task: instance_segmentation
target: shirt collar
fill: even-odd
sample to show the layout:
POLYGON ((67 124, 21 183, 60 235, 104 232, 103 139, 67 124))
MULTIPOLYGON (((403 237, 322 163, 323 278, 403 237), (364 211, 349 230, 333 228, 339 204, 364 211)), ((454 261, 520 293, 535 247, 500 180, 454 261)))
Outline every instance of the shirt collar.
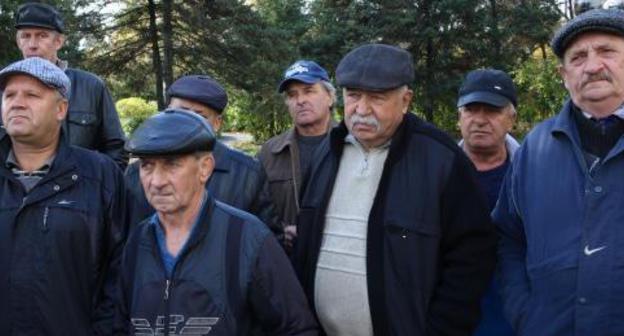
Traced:
MULTIPOLYGON (((624 120, 624 105, 622 105, 616 109, 612 114, 620 119, 624 120)), ((590 114, 584 111, 582 111, 583 116, 584 116, 588 119, 590 119, 594 117, 590 114)))
MULTIPOLYGON (((10 149, 5 162, 5 167, 9 169, 17 169, 21 170, 21 168, 18 163, 14 153, 12 149, 10 149)), ((43 164, 37 171, 48 171, 50 168, 56 156, 56 153, 46 160, 45 160, 43 164)))
MULTIPOLYGON (((367 151, 361 143, 350 133, 345 137, 345 143, 349 143, 355 145, 355 146, 360 148, 365 151, 367 151)), ((389 140, 380 146, 374 148, 372 149, 377 149, 384 150, 390 147, 391 141, 392 141, 390 138, 389 140)))

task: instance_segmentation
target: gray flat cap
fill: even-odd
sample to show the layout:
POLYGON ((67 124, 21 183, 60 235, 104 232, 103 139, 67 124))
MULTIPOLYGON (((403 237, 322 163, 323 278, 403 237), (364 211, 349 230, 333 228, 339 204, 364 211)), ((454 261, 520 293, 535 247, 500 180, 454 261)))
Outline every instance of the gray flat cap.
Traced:
POLYGON ((129 140, 125 143, 125 150, 135 156, 152 156, 188 154, 200 151, 212 151, 216 140, 213 130, 205 119, 196 113, 180 109, 167 109, 145 120, 134 132, 129 140))
POLYGON ((336 76, 337 84, 344 88, 362 89, 372 91, 384 91, 411 84, 414 79, 414 70, 412 58, 410 53, 398 47, 382 44, 367 44, 354 49, 344 56, 338 65, 336 71, 336 76))
POLYGON ((554 52, 559 58, 563 58, 565 52, 569 45, 579 34, 592 31, 603 32, 624 36, 624 11, 617 9, 594 9, 583 13, 568 22, 556 32, 551 42, 551 46, 554 52))
POLYGON ((5 89, 8 79, 12 76, 18 74, 23 74, 31 76, 37 79, 47 86, 57 90, 64 98, 68 99, 71 90, 71 83, 69 79, 62 69, 45 59, 38 57, 30 57, 25 59, 12 63, 0 71, 0 91, 5 89))

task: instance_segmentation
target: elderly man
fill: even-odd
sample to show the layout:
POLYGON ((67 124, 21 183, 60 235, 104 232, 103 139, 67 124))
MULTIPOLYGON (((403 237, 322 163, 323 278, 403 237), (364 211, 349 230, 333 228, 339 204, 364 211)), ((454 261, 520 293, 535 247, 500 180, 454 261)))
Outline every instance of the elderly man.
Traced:
POLYGON ((123 150, 125 138, 114 103, 103 81, 93 74, 79 69, 69 68, 67 62, 58 59, 58 52, 65 42, 64 27, 63 19, 55 8, 47 4, 30 2, 20 6, 15 14, 16 42, 24 58, 36 56, 46 59, 55 64, 64 71, 71 81, 71 91, 69 102, 68 115, 63 125, 65 136, 71 144, 101 152, 111 157, 123 170, 127 163, 127 157, 123 150))
MULTIPOLYGON (((481 69, 472 71, 467 75, 459 90, 459 96, 457 104, 459 112, 459 124, 462 136, 460 145, 476 167, 478 184, 486 194, 490 211, 495 206, 503 179, 512 158, 519 145, 515 139, 509 135, 515 119, 517 102, 516 89, 511 78, 503 71, 492 69, 481 69)), ((473 335, 478 336, 498 335, 496 336, 514 335, 513 329, 504 317, 498 284, 493 279, 481 303, 482 313, 482 319, 473 335)))
POLYGON ((125 148, 140 159, 140 178, 148 200, 156 210, 155 214, 134 228, 127 243, 122 261, 121 294, 118 310, 115 334, 122 335, 168 334, 219 335, 247 335, 257 324, 269 335, 317 335, 316 326, 304 295, 287 258, 271 232, 254 216, 215 200, 204 188, 215 167, 215 161, 212 154, 215 138, 210 126, 200 115, 185 110, 170 109, 149 118, 135 131, 125 148))
POLYGON ((560 60, 560 73, 570 97, 558 115, 540 124, 529 134, 516 154, 505 179, 493 217, 501 234, 499 251, 501 283, 506 314, 519 335, 624 335, 624 250, 621 246, 624 235, 623 223, 624 167, 624 57, 624 11, 599 9, 586 12, 565 24, 555 35, 552 41, 553 50, 560 60))
MULTIPOLYGON (((265 174, 260 163, 253 158, 238 151, 229 148, 217 140, 213 152, 215 160, 214 171, 206 184, 207 191, 218 200, 255 215, 273 230, 277 236, 281 238, 283 230, 274 214, 274 209, 269 192, 265 174)), ((196 113, 206 119, 214 131, 218 132, 222 123, 222 115, 228 101, 227 93, 220 84, 207 75, 190 75, 179 78, 168 88, 167 93, 170 108, 182 108, 196 113)), ((154 208, 149 204, 139 179, 139 162, 129 166, 126 175, 126 181, 135 200, 132 215, 134 224, 154 213, 154 208)))
POLYGON ((113 302, 119 261, 126 233, 125 210, 125 195, 122 174, 113 161, 101 154, 69 145, 61 128, 67 111, 70 80, 60 68, 40 57, 33 57, 10 65, 0 72, 0 91, 2 91, 2 120, 7 133, 0 139, 0 236, 0 297, 0 329, 3 335, 110 335, 112 330, 113 302))
POLYGON ((495 257, 495 234, 489 218, 486 203, 475 182, 474 168, 458 146, 446 135, 408 112, 413 93, 408 87, 414 77, 413 61, 409 53, 397 47, 371 43, 352 50, 340 62, 336 71, 337 83, 343 88, 345 119, 339 127, 333 129, 328 140, 322 143, 305 190, 298 219, 299 236, 294 257, 295 268, 326 335, 466 335, 475 327, 479 318, 479 301, 491 278, 495 257))
POLYGON ((277 90, 284 95, 285 102, 294 124, 293 128, 268 140, 262 147, 259 153, 259 158, 266 171, 270 187, 272 198, 283 226, 287 250, 291 251, 294 238, 296 237, 296 216, 300 208, 299 201, 303 179, 306 175, 313 160, 314 151, 328 134, 329 129, 333 126, 332 115, 332 110, 335 100, 335 89, 330 82, 326 70, 313 61, 299 60, 287 69, 277 90))

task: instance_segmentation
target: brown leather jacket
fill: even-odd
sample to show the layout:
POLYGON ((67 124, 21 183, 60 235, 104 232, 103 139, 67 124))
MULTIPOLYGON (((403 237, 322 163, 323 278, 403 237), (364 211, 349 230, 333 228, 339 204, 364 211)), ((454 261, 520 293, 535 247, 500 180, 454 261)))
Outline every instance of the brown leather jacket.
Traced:
MULTIPOLYGON (((261 148, 258 157, 265 169, 276 214, 280 219, 283 227, 296 224, 296 218, 299 208, 299 194, 301 190, 302 184, 301 168, 299 162, 299 150, 297 145, 295 127, 268 140, 261 148)), ((336 121, 332 120, 327 131, 337 125, 336 121)))

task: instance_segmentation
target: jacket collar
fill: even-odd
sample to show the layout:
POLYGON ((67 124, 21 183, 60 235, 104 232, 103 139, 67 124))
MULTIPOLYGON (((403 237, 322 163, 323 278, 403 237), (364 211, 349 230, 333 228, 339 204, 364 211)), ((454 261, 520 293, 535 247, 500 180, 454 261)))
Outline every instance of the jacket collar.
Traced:
MULTIPOLYGON (((281 152, 291 145, 296 141, 295 136, 296 138, 296 129, 297 128, 293 127, 285 132, 283 136, 277 139, 275 144, 271 150, 272 154, 277 154, 281 152)), ((328 127, 327 133, 339 124, 332 118, 328 127)))
POLYGON ((215 171, 223 171, 227 172, 230 168, 230 160, 227 146, 220 141, 216 141, 213 151, 213 155, 215 160, 215 171))

